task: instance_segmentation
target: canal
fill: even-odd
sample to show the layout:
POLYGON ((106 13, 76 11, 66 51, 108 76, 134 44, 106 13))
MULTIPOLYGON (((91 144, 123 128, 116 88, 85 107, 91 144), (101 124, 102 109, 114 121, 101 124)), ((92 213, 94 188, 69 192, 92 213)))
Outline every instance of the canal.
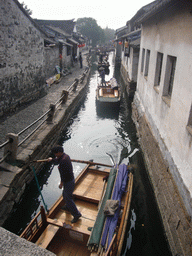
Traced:
MULTIPOLYGON (((112 164, 111 155, 115 163, 128 163, 133 165, 135 169, 134 174, 134 183, 130 219, 125 238, 122 255, 141 256, 167 256, 171 255, 164 233, 161 221, 154 196, 145 167, 141 150, 138 144, 135 127, 131 117, 131 101, 123 89, 123 83, 120 78, 119 70, 114 65, 114 52, 109 53, 110 73, 106 76, 106 80, 115 76, 122 89, 122 98, 120 106, 118 109, 107 108, 102 110, 97 107, 95 99, 95 90, 100 79, 97 70, 97 59, 94 55, 92 59, 93 62, 91 76, 89 81, 88 90, 83 103, 71 119, 66 130, 64 130, 58 140, 58 144, 63 145, 65 151, 72 159, 87 160, 93 159, 96 162, 108 164, 112 164)), ((14 233, 19 235, 30 221, 37 213, 42 202, 35 181, 29 185, 22 199, 16 206, 12 215, 6 222, 4 227, 14 233)), ((58 169, 50 164, 45 164, 38 177, 43 196, 46 203, 49 209, 57 198, 61 195, 61 191, 58 187, 60 180, 58 169)), ((73 163, 75 176, 79 174, 82 164, 73 163)))

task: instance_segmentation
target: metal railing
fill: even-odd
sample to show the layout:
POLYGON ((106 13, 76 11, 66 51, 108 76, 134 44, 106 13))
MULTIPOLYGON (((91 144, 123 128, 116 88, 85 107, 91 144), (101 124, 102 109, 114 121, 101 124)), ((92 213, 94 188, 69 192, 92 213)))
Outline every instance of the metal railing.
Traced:
MULTIPOLYGON (((17 143, 17 147, 21 146, 21 145, 35 133, 46 121, 48 122, 52 122, 54 115, 56 109, 62 104, 66 103, 66 100, 67 102, 69 92, 76 91, 78 83, 83 83, 83 82, 87 72, 88 72, 89 68, 86 68, 82 75, 81 75, 79 79, 76 78, 73 84, 68 87, 67 90, 63 90, 61 96, 55 103, 56 104, 50 104, 50 106, 48 110, 41 116, 36 120, 21 131, 17 134, 15 136, 17 137, 21 135, 32 127, 36 124, 42 120, 42 122, 38 124, 38 126, 31 132, 19 143, 17 143), (44 121, 43 118, 47 116, 48 117, 44 119, 44 121)), ((4 148, 14 142, 14 138, 10 137, 5 142, 0 145, 0 151, 3 147, 4 148)), ((4 149, 4 156, 0 159, 0 163, 2 163, 6 158, 12 154, 12 153, 8 148, 6 152, 4 149)))

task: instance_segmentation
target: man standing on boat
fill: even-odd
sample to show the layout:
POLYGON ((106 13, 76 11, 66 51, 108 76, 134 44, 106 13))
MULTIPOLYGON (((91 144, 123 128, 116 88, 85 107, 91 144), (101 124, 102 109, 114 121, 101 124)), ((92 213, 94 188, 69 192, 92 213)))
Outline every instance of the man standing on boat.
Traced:
POLYGON ((102 66, 99 70, 100 71, 101 83, 103 87, 105 85, 106 87, 105 74, 105 70, 102 66))
POLYGON ((59 170, 61 181, 59 185, 60 190, 61 189, 63 188, 63 198, 66 204, 63 209, 66 210, 70 211, 74 218, 72 219, 71 223, 76 223, 81 216, 82 216, 80 212, 78 210, 73 200, 73 194, 75 183, 74 175, 73 173, 73 169, 70 157, 66 154, 64 152, 63 147, 58 145, 51 149, 52 152, 55 156, 55 158, 50 157, 48 158, 48 162, 53 162, 53 164, 57 164, 59 170))
POLYGON ((82 65, 82 60, 83 62, 81 53, 80 51, 79 56, 80 68, 84 67, 82 65))

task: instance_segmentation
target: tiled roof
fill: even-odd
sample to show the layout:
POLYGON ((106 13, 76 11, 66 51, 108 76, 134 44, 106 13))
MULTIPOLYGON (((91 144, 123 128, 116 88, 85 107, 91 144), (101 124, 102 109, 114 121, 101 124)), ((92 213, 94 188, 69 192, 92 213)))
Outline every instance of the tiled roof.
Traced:
POLYGON ((72 35, 76 22, 73 21, 75 20, 44 20, 34 19, 34 20, 37 24, 41 26, 42 25, 46 26, 46 25, 54 27, 59 28, 67 33, 67 34, 72 35))

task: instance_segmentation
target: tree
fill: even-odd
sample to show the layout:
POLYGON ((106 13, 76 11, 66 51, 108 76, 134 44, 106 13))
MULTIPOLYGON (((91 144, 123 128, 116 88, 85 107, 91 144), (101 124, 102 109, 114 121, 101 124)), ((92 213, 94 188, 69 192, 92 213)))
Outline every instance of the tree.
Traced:
POLYGON ((87 37, 89 39, 87 40, 92 40, 92 45, 94 48, 97 44, 102 43, 105 41, 105 37, 103 29, 99 26, 98 25, 96 20, 92 18, 79 18, 77 21, 77 29, 82 35, 87 37))
POLYGON ((32 15, 32 9, 31 11, 23 1, 21 4, 21 5, 25 11, 30 15, 28 16, 32 15))
POLYGON ((105 43, 109 43, 110 42, 114 39, 115 31, 114 29, 111 29, 107 27, 104 29, 105 39, 105 43))

